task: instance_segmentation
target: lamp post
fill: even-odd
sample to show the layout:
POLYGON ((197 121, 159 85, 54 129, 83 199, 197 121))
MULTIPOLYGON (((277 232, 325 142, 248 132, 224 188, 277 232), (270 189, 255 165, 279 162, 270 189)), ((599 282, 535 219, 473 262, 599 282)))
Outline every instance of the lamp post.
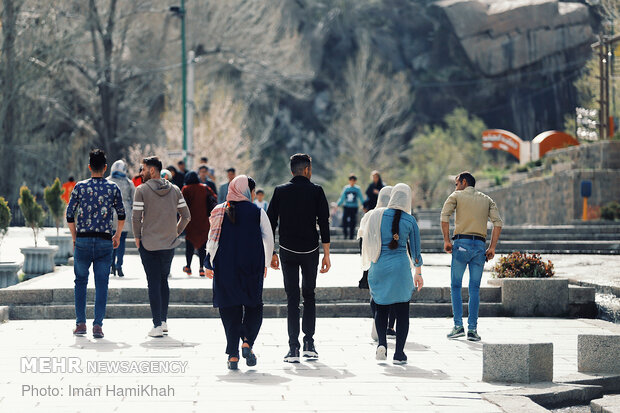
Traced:
POLYGON ((183 152, 183 159, 188 168, 188 169, 192 166, 188 164, 187 137, 187 68, 186 45, 185 22, 185 16, 186 12, 185 5, 185 0, 180 0, 180 6, 172 6, 168 9, 181 19, 181 57, 182 79, 182 116, 183 136, 182 140, 183 152))

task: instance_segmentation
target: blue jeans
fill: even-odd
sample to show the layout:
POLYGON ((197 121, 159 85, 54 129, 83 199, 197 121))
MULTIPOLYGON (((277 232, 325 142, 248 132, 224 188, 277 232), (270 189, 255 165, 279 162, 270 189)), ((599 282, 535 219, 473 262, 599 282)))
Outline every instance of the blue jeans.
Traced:
POLYGON ((456 239, 453 244, 451 268, 451 297, 453 312, 455 326, 463 326, 463 305, 461 292, 463 275, 467 266, 469 265, 469 303, 468 330, 475 330, 477 326, 480 298, 480 287, 483 269, 486 259, 486 245, 482 240, 460 239, 456 239))
POLYGON ((75 285, 74 289, 76 318, 76 324, 82 323, 86 323, 86 307, 87 287, 89 275, 89 270, 92 263, 95 283, 95 299, 94 320, 93 325, 102 325, 106 309, 108 290, 108 283, 110 272, 110 265, 112 258, 113 248, 112 241, 94 237, 77 237, 74 252, 74 263, 75 285))
POLYGON ((112 265, 118 268, 122 268, 125 251, 126 240, 128 232, 121 232, 120 242, 118 248, 113 250, 112 261, 112 265))

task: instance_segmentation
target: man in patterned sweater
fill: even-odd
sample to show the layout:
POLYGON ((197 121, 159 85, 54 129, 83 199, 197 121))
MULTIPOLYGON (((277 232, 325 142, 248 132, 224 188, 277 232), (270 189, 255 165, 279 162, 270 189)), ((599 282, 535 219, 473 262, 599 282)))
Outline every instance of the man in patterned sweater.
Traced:
POLYGON ((86 296, 89 273, 89 269, 92 263, 95 283, 95 306, 93 326, 93 338, 103 338, 102 325, 107 303, 108 285, 113 249, 118 247, 125 218, 125 212, 119 187, 114 183, 103 178, 107 166, 105 153, 101 150, 95 149, 90 152, 89 168, 91 172, 91 178, 77 183, 72 191, 66 213, 66 217, 73 239, 74 249, 75 299, 76 327, 73 333, 78 336, 87 334, 86 323, 86 296), (117 210, 118 222, 117 227, 113 229, 113 210, 117 210))

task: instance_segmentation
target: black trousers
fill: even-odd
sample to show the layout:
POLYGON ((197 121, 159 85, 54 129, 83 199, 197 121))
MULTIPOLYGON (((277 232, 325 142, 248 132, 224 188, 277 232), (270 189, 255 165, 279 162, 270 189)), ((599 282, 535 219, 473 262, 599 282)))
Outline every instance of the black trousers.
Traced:
MULTIPOLYGON (((395 310, 392 306, 388 306, 390 307, 389 311, 388 322, 388 328, 394 329, 395 324, 396 320, 396 315, 395 310)), ((377 305, 371 297, 370 304, 373 319, 375 318, 377 311, 377 305)))
POLYGON ((400 355, 404 353, 404 348, 408 334, 409 326, 409 302, 402 303, 397 303, 389 305, 382 305, 376 304, 377 310, 375 317, 375 321, 378 337, 379 345, 387 346, 386 332, 387 328, 388 316, 390 311, 390 307, 394 308, 396 316, 396 340, 395 355, 400 355))
POLYGON ((151 251, 146 250, 141 244, 139 250, 142 263, 146 273, 150 306, 152 314, 153 323, 155 327, 159 326, 167 320, 167 316, 169 303, 169 294, 168 277, 175 249, 151 251))
POLYGON ((186 240, 186 247, 185 251, 187 266, 190 268, 195 249, 197 249, 199 255, 200 265, 199 263, 200 268, 203 268, 206 257, 206 243, 198 248, 194 248, 196 247, 188 240, 186 240))
POLYGON ((313 337, 315 332, 316 316, 315 291, 317 272, 319 260, 319 249, 309 254, 299 254, 280 249, 280 258, 284 280, 284 285, 287 296, 287 315, 289 342, 290 347, 300 347, 299 338, 300 328, 299 324, 300 310, 299 306, 300 300, 299 277, 299 271, 301 267, 302 279, 301 295, 303 296, 303 305, 302 328, 304 335, 304 342, 313 343, 313 337))
POLYGON ((342 223, 344 234, 345 239, 348 237, 353 240, 355 235, 354 232, 357 222, 357 216, 358 210, 356 206, 356 208, 344 207, 343 218, 343 223, 342 223))
POLYGON ((239 357, 239 340, 247 341, 250 346, 253 346, 261 326, 263 318, 263 304, 255 307, 249 307, 241 305, 221 308, 219 308, 220 317, 223 324, 227 340, 226 353, 231 357, 239 357))

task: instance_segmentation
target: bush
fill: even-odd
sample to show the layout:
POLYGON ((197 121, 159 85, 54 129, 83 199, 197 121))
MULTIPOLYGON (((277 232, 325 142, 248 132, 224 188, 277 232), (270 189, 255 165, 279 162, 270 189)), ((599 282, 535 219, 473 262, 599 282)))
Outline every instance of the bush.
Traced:
POLYGON ((11 221, 11 212, 7 202, 3 197, 0 197, 0 245, 4 237, 8 231, 9 226, 11 221))
POLYGON ((45 202, 48 207, 49 211, 54 219, 55 224, 58 235, 64 213, 65 204, 63 199, 61 197, 64 191, 62 188, 59 178, 56 178, 54 182, 51 186, 44 189, 44 198, 45 202))
POLYGON ((601 208, 601 218, 607 220, 611 220, 620 219, 620 203, 616 202, 617 201, 612 201, 601 208))
POLYGON ((42 207, 37 203, 35 198, 27 186, 21 186, 20 191, 19 206, 25 218, 26 226, 30 227, 33 231, 35 246, 37 246, 38 232, 44 223, 45 214, 42 207))
POLYGON ((554 276, 554 268, 551 261, 543 262, 539 254, 533 254, 529 255, 526 253, 514 252, 506 256, 500 258, 498 263, 492 269, 494 278, 548 278, 554 276))

